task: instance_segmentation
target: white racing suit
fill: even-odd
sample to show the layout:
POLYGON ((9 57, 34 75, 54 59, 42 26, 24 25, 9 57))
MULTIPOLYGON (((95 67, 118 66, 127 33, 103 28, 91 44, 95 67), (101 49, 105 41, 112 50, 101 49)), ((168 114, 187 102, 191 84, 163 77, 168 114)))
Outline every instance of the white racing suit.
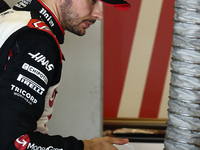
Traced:
POLYGON ((51 117, 53 109, 53 104, 60 80, 62 65, 62 60, 63 56, 61 51, 59 45, 63 43, 64 37, 64 31, 59 21, 52 11, 40 0, 23 0, 17 4, 11 10, 9 7, 3 0, 0 0, 0 121, 0 150, 23 150, 27 149, 32 150, 83 150, 83 142, 71 136, 65 138, 58 135, 56 136, 49 136, 46 124, 51 117))

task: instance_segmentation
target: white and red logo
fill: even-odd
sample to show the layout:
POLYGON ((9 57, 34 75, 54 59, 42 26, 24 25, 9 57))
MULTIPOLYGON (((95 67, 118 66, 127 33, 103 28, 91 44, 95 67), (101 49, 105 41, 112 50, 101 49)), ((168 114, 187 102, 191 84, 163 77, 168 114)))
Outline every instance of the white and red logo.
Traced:
POLYGON ((49 99, 49 106, 52 107, 55 99, 56 89, 54 89, 54 90, 51 97, 49 99))
POLYGON ((15 143, 15 147, 19 150, 25 150, 27 147, 30 141, 30 140, 29 136, 25 134, 26 135, 23 135, 15 140, 14 145, 15 143))
POLYGON ((43 29, 48 31, 52 31, 51 30, 43 21, 38 21, 33 23, 34 27, 35 27, 42 30, 43 29))

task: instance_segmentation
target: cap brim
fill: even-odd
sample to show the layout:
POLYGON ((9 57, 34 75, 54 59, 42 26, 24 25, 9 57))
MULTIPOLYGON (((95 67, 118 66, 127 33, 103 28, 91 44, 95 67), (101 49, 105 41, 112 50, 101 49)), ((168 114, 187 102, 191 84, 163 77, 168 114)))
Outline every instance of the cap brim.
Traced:
POLYGON ((122 3, 118 4, 109 3, 103 0, 99 0, 106 4, 112 6, 116 7, 118 9, 124 11, 128 10, 131 6, 130 4, 125 1, 122 1, 122 3))

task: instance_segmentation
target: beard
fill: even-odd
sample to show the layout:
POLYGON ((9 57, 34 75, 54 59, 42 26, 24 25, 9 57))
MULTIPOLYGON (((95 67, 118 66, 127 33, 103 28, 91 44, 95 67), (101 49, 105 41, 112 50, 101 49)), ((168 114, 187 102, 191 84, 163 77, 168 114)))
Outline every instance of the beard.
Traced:
POLYGON ((81 36, 85 35, 85 31, 86 30, 82 31, 79 29, 79 25, 83 22, 80 17, 75 11, 72 6, 72 1, 74 0, 65 0, 64 4, 60 6, 62 18, 63 19, 62 21, 62 25, 64 29, 64 30, 68 30, 68 31, 73 33, 79 36, 81 36))

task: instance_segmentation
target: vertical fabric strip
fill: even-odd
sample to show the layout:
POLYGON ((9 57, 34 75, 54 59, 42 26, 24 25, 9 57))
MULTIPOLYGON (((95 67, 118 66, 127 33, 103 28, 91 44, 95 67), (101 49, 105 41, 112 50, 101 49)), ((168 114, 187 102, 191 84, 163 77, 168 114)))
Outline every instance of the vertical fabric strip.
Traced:
POLYGON ((139 15, 137 23, 136 31, 133 42, 127 72, 122 95, 119 109, 118 113, 118 117, 125 117, 138 118, 142 101, 142 99, 145 87, 147 75, 148 74, 149 66, 156 36, 158 24, 159 24, 159 21, 163 0, 142 0, 139 15))
POLYGON ((169 62, 169 58, 171 49, 172 37, 173 25, 173 21, 172 21, 174 13, 173 7, 174 1, 164 0, 158 28, 154 47, 151 60, 148 74, 145 88, 140 111, 139 118, 157 118, 158 116, 159 109, 163 91, 166 75, 169 62))
POLYGON ((117 117, 118 110, 121 96, 127 67, 130 53, 132 45, 133 38, 135 31, 138 15, 140 7, 141 0, 133 0, 129 2, 132 6, 127 12, 120 11, 114 7, 105 5, 104 10, 105 15, 104 18, 104 70, 104 84, 103 89, 104 97, 103 95, 104 102, 103 109, 104 117, 117 117))

